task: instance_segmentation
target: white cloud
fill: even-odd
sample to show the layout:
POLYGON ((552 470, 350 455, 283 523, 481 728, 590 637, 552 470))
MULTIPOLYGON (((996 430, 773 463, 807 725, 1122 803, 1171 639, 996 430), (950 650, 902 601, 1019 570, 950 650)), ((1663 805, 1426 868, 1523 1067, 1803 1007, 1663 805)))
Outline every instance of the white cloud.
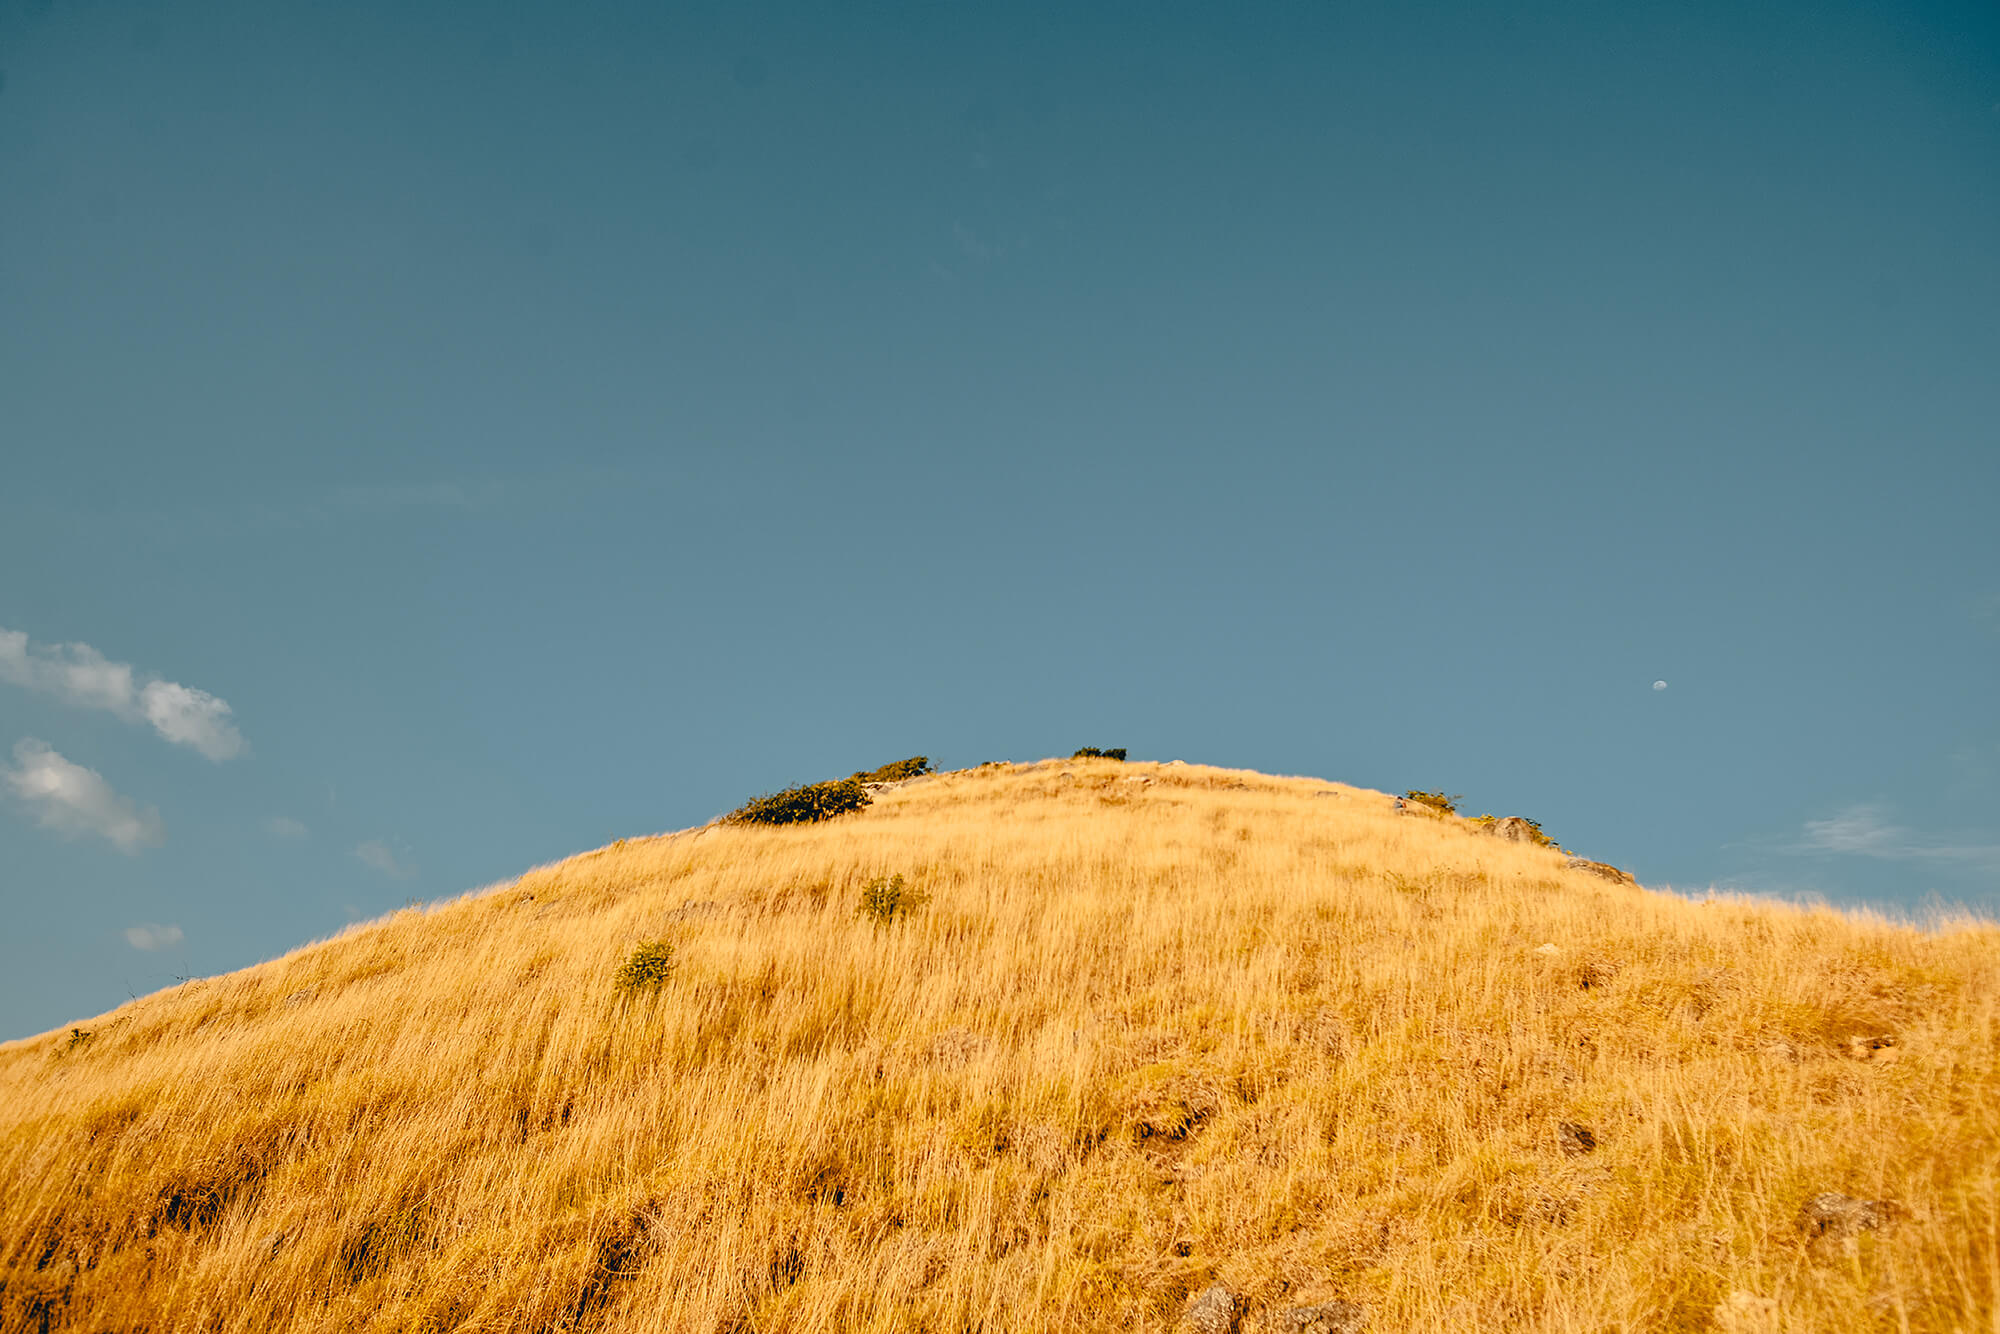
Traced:
POLYGON ((354 850, 354 854, 364 865, 390 878, 407 879, 414 875, 414 869, 398 859, 396 855, 386 844, 379 840, 371 840, 358 845, 354 850))
POLYGON ((1655 680, 1652 684, 1651 689, 1655 691, 1663 691, 1668 689, 1668 683, 1664 680, 1655 680))
POLYGON ((229 759, 244 748, 240 735, 229 722, 230 706, 221 699, 200 690, 165 681, 152 681, 140 691, 140 704, 146 718, 167 741, 190 746, 214 761, 229 759))
POLYGON ((154 951, 180 944, 185 936, 179 925, 142 924, 126 928, 123 934, 132 948, 144 951, 154 951))
POLYGON ((273 816, 265 821, 265 830, 273 836, 285 839, 298 839, 308 836, 309 831, 303 823, 293 818, 285 816, 273 816))
POLYGON ((1894 861, 1942 861, 2000 867, 2000 845, 1956 839, 1914 830, 1890 820, 1880 805, 1856 804, 1827 819, 1805 821, 1801 840, 1785 849, 1793 853, 1851 855, 1894 861))
POLYGON ((245 742, 231 722, 232 708, 223 700, 202 690, 155 678, 141 678, 130 664, 111 661, 87 643, 40 645, 31 643, 26 633, 0 628, 0 681, 54 696, 73 706, 103 710, 129 722, 150 724, 164 740, 188 746, 219 763, 245 751, 245 742))
POLYGON ((14 765, 0 768, 0 778, 14 797, 28 807, 41 825, 67 835, 87 833, 100 835, 128 854, 164 841, 165 827, 155 807, 140 808, 116 791, 95 771, 70 761, 42 741, 27 737, 13 747, 14 765))

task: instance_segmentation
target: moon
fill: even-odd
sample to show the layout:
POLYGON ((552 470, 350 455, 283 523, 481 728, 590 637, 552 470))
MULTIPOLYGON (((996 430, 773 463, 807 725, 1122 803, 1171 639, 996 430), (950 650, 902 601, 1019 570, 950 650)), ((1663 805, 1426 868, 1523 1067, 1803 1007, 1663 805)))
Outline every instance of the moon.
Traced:
POLYGON ((1668 687, 1668 683, 1664 680, 1655 680, 1652 684, 1651 688, 1655 691, 1665 691, 1668 687))

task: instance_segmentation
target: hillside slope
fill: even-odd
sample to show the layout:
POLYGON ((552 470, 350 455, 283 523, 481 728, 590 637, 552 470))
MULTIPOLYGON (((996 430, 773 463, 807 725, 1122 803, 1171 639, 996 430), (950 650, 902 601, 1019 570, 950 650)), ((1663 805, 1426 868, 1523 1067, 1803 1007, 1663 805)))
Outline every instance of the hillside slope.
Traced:
POLYGON ((364 925, 265 965, 153 994, 80 1027, 0 1049, 0 1329, 534 1331, 1171 1330, 1195 1313, 1213 1328, 1302 1328, 1286 1311, 1342 1301, 1366 1310, 1369 1330, 1995 1330, 2000 1257, 2000 928, 1969 922, 1926 933, 1860 917, 1740 901, 1694 903, 1566 870, 1559 854, 1396 813, 1379 792, 1218 769, 1077 761, 946 773, 883 792, 869 809, 824 825, 762 830, 720 826, 620 844, 530 872, 516 883, 364 925), (866 882, 896 873, 930 899, 885 928, 855 911, 866 882), (676 967, 657 991, 620 992, 614 978, 637 944, 670 940, 676 967), (1881 1203, 1804 1221, 1800 1212, 1825 1191, 1881 1203))

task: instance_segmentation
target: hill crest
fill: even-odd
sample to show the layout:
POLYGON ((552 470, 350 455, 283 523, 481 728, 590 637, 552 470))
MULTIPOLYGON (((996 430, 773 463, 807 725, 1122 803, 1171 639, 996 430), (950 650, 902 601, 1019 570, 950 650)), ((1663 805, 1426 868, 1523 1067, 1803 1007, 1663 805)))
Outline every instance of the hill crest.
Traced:
POLYGON ((1076 760, 958 770, 882 788, 868 809, 827 823, 768 830, 715 825, 593 849, 480 892, 368 923, 256 967, 160 992, 77 1027, 0 1047, 0 1328, 728 1330, 1174 1328, 1222 1307, 1238 1328, 1283 1328, 1289 1312, 1349 1303, 1377 1330, 1509 1328, 1969 1329, 1994 1309, 2000 1103, 2000 929, 1966 922, 1928 933, 1862 916, 1735 899, 1698 904, 1597 878, 1550 850, 1395 813, 1391 797, 1338 784, 1195 766, 1076 760), (865 886, 900 874, 929 901, 884 926, 858 910, 865 886), (618 970, 638 946, 670 943, 672 971, 658 988, 619 989, 618 970), (1873 1223, 1812 1223, 1820 1197, 1848 1198, 1873 1223))

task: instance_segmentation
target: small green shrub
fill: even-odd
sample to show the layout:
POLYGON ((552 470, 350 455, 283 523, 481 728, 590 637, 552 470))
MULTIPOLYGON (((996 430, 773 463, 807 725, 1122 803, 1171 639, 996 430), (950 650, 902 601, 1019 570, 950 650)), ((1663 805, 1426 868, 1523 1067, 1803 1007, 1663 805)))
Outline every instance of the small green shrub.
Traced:
POLYGON ((884 765, 872 771, 858 771, 851 777, 858 782, 892 782, 905 780, 933 772, 928 756, 915 756, 910 758, 884 765))
POLYGON ((1405 794, 1406 800, 1420 803, 1434 807, 1449 815, 1456 814, 1457 803, 1463 799, 1463 794, 1446 794, 1441 790, 1429 791, 1410 788, 1405 794))
POLYGON ((877 926, 885 926, 928 902, 929 895, 908 883, 900 873, 889 877, 878 877, 867 882, 862 888, 858 914, 870 918, 877 926))
POLYGON ((1075 752, 1072 758, 1104 758, 1122 762, 1126 760, 1127 754, 1126 748, 1118 748, 1104 749, 1086 746, 1079 749, 1075 752))
POLYGON ((673 944, 665 940, 652 940, 641 943, 628 956, 620 967, 616 976, 617 987, 625 992, 659 987, 667 981, 673 970, 675 962, 673 944))
POLYGON ((871 797, 858 779, 848 779, 796 786, 753 799, 724 817, 727 823, 742 824, 780 825, 821 821, 860 809, 871 803, 871 797))

